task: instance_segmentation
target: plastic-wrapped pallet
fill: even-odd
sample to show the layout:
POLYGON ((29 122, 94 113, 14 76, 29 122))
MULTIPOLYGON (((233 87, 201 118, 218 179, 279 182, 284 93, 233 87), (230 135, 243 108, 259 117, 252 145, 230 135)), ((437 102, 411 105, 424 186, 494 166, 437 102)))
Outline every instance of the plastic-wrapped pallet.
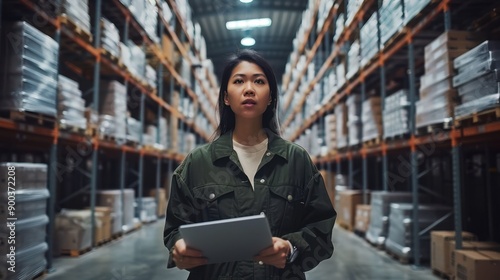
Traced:
MULTIPOLYGON (((47 201, 50 195, 48 189, 20 189, 15 191, 16 204, 15 209, 15 217, 20 220, 27 219, 40 215, 40 213, 46 213, 46 209, 47 201)), ((0 196, 0 216, 3 220, 7 221, 9 211, 8 210, 8 198, 2 194, 0 196)))
POLYGON ((146 63, 145 76, 147 84, 151 86, 152 88, 156 88, 157 80, 157 75, 156 71, 153 67, 146 63))
MULTIPOLYGON (((385 245, 385 249, 396 255, 407 260, 412 260, 414 248, 413 241, 413 233, 412 229, 414 222, 412 214, 414 208, 412 203, 392 203, 390 207, 389 224, 389 230, 387 239, 385 245)), ((438 220, 444 217, 453 210, 449 207, 438 205, 421 205, 418 206, 419 218, 418 225, 419 229, 422 230, 430 226, 438 220)), ((430 231, 420 236, 420 259, 426 261, 430 260, 430 231)), ((435 230, 448 230, 453 228, 453 218, 449 216, 433 228, 435 230)))
MULTIPOLYGON (((40 190, 43 191, 47 190, 47 165, 38 163, 30 163, 9 162, 5 163, 0 163, 0 182, 6 184, 9 172, 9 166, 15 167, 16 183, 16 192, 36 190, 40 190)), ((4 196, 7 193, 3 193, 4 196)))
POLYGON ((408 98, 408 90, 403 89, 391 95, 386 97, 384 101, 383 122, 383 127, 384 139, 395 136, 404 134, 409 133, 409 108, 410 104, 408 98))
POLYGON ((336 44, 336 43, 340 37, 344 29, 345 23, 345 18, 343 13, 340 13, 337 17, 336 22, 335 33, 333 37, 333 43, 336 44))
POLYGON ((100 131, 109 136, 113 136, 117 139, 125 139, 127 134, 126 132, 127 126, 126 122, 127 108, 127 95, 125 86, 117 81, 101 81, 100 98, 99 102, 100 124, 100 131))
POLYGON ((492 108, 498 107, 500 103, 499 92, 500 94, 500 41, 491 41, 486 41, 469 51, 458 57, 454 61, 454 66, 458 73, 453 79, 453 86, 457 88, 461 100, 461 104, 455 108, 455 117, 463 117, 492 108))
MULTIPOLYGON (((41 274, 46 269, 47 263, 45 256, 48 247, 47 243, 43 242, 35 246, 15 251, 15 257, 16 263, 15 272, 8 270, 8 266, 4 265, 0 266, 0 276, 7 276, 1 279, 9 280, 26 279, 33 279, 41 274)), ((5 264, 7 264, 7 256, 5 255, 0 257, 0 261, 5 264)))
POLYGON ((0 60, 4 62, 0 70, 2 85, 0 89, 0 110, 19 111, 28 111, 54 117, 57 115, 56 101, 57 91, 58 51, 59 46, 54 40, 40 31, 25 22, 14 22, 3 25, 1 39, 2 44, 0 60))
POLYGON ((64 76, 59 75, 58 86, 58 111, 59 121, 62 127, 67 126, 80 128, 85 130, 87 125, 85 117, 85 100, 81 97, 82 93, 78 87, 78 83, 64 76))
POLYGON ((159 43, 160 40, 157 33, 158 27, 158 15, 155 1, 144 1, 145 3, 145 8, 143 14, 143 18, 142 22, 141 22, 144 28, 144 29, 148 35, 154 42, 159 43))
POLYGON ((361 28, 360 31, 360 49, 361 63, 360 61, 361 66, 365 66, 377 53, 380 49, 379 39, 378 36, 378 32, 374 32, 378 29, 377 14, 378 13, 374 12, 361 28))
POLYGON ((366 234, 366 238, 370 243, 375 244, 380 246, 384 244, 387 237, 389 228, 389 224, 390 204, 395 203, 412 202, 412 193, 408 192, 399 192, 377 191, 371 191, 371 204, 370 223, 366 234))
POLYGON ((116 57, 120 57, 120 37, 119 32, 115 25, 111 22, 105 18, 101 18, 101 26, 102 30, 101 35, 101 44, 102 48, 109 52, 112 56, 116 57))
POLYGON ((389 40, 396 33, 402 28, 403 24, 403 19, 404 13, 403 6, 403 0, 382 0, 382 4, 379 10, 379 16, 380 20, 379 24, 381 40, 380 38, 380 48, 382 49, 389 40))
POLYGON ((127 117, 127 133, 126 140, 138 143, 140 142, 140 136, 142 133, 142 126, 140 122, 140 121, 131 117, 127 117))
POLYGON ((381 105, 381 101, 380 97, 373 96, 362 102, 362 116, 361 114, 363 134, 362 132, 363 142, 376 138, 380 138, 382 135, 382 124, 381 105))
POLYGON ((363 0, 349 0, 347 1, 346 12, 346 18, 345 25, 348 26, 350 25, 359 9, 360 8, 362 3, 363 3, 363 0))
POLYGON ((347 118, 348 132, 348 145, 351 146, 359 144, 361 140, 361 113, 362 101, 359 94, 350 94, 347 98, 346 102, 348 114, 347 118))
POLYGON ((56 215, 55 225, 56 241, 55 248, 57 252, 68 250, 83 250, 91 247, 92 237, 92 225, 91 210, 82 210, 62 209, 62 211, 56 215))
POLYGON ((143 222, 151 222, 157 220, 157 216, 156 214, 157 208, 156 199, 153 197, 143 197, 141 198, 136 198, 135 201, 135 216, 138 218, 143 222), (139 204, 141 206, 141 210, 139 213, 139 204))
POLYGON ((336 128, 337 144, 337 148, 342 148, 347 147, 348 128, 347 123, 347 108, 344 102, 336 105, 334 111, 335 111, 336 121, 336 128))
POLYGON ((61 4, 61 13, 68 17, 71 21, 75 23, 79 28, 89 34, 91 34, 90 30, 91 28, 89 12, 88 0, 63 0, 61 4))
POLYGON ((134 220, 135 212, 134 208, 135 196, 135 191, 132 189, 124 189, 123 192, 123 219, 124 223, 122 227, 123 231, 127 232, 133 229, 134 227, 134 220))
POLYGON ((404 0, 404 26, 423 10, 431 1, 432 0, 404 0))
POLYGON ((318 18, 317 23, 317 32, 320 33, 331 9, 334 3, 334 1, 332 0, 321 0, 319 6, 317 18, 318 18))
POLYGON ((345 84, 346 80, 346 73, 345 62, 343 61, 336 66, 335 71, 336 69, 337 84, 338 88, 340 88, 345 84))
POLYGON ((96 205, 99 206, 109 207, 111 210, 112 223, 111 228, 111 234, 116 234, 122 232, 122 222, 123 216, 121 194, 121 190, 101 190, 96 192, 96 205))
POLYGON ((359 70, 360 66, 360 47, 359 40, 354 40, 356 41, 353 41, 348 52, 348 58, 347 69, 346 78, 349 79, 353 77, 359 70))
POLYGON ((452 86, 453 67, 452 63, 453 59, 461 55, 478 44, 476 40, 477 36, 473 33, 465 31, 455 31, 451 30, 444 33, 424 48, 425 64, 425 73, 421 78, 420 95, 420 99, 416 104, 416 126, 417 128, 435 124, 446 124, 453 118, 454 112, 454 108, 458 98, 456 90, 452 86))
POLYGON ((140 79, 144 78, 145 74, 146 56, 142 48, 142 47, 136 45, 132 42, 128 41, 130 42, 127 44, 130 51, 130 58, 131 56, 130 67, 128 67, 128 68, 132 75, 135 76, 140 79))

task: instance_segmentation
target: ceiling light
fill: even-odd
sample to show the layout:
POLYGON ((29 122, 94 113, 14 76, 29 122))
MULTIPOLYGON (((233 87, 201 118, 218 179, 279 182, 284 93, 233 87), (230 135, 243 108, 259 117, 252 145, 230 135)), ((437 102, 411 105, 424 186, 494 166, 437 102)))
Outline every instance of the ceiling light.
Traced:
POLYGON ((266 27, 271 25, 272 21, 270 18, 260 18, 256 19, 250 19, 246 20, 230 21, 226 22, 226 28, 229 30, 241 29, 245 29, 259 27, 266 27))
POLYGON ((251 46, 255 45, 255 41, 256 42, 254 38, 250 37, 243 37, 241 41, 241 45, 246 46, 251 46))
POLYGON ((240 0, 240 2, 245 3, 250 3, 254 0, 240 0))

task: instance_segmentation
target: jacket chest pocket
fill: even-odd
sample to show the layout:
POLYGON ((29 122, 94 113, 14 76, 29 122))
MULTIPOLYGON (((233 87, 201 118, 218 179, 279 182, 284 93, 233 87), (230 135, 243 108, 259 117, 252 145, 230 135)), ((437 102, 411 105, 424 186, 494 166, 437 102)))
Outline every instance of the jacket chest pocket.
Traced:
POLYGON ((267 215, 271 220, 271 225, 275 230, 279 230, 279 234, 284 234, 290 231, 296 230, 302 218, 304 207, 304 193, 301 188, 292 186, 277 186, 275 187, 270 187, 270 197, 267 215))
POLYGON ((193 193, 200 211, 201 217, 201 221, 209 221, 230 218, 234 218, 236 213, 234 205, 235 201, 234 196, 234 191, 233 187, 225 186, 212 185, 210 186, 206 186, 198 187, 193 189, 193 193))

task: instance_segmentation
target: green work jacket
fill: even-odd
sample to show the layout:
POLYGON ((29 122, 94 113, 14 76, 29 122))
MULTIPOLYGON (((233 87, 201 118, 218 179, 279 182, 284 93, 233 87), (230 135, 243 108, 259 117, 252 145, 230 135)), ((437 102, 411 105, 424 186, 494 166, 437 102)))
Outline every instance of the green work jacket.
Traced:
MULTIPOLYGON (((256 279, 261 280, 290 279, 305 279, 305 272, 317 266, 320 261, 330 258, 333 252, 331 237, 336 215, 328 196, 323 179, 307 152, 301 147, 282 138, 267 129, 268 147, 259 166, 254 179, 254 191, 242 168, 237 155, 233 148, 232 133, 223 134, 214 141, 192 151, 175 171, 173 175, 164 231, 164 244, 171 251, 176 241, 182 238, 178 230, 179 226, 185 224, 254 215, 263 213, 267 216, 273 236, 288 240, 298 249, 298 257, 283 269, 250 261, 243 261, 205 265, 190 270, 189 279, 206 280, 218 279, 223 280, 256 279)), ((168 267, 176 266, 170 255, 168 267)))

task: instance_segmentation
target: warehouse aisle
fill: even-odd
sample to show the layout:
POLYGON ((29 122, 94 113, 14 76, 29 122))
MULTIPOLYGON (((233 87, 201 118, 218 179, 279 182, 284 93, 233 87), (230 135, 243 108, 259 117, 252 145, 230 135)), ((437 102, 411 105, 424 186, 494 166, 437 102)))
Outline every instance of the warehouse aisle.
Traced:
MULTIPOLYGON (((143 226, 141 230, 127 235, 120 240, 97 249, 78 258, 56 258, 53 263, 56 271, 49 274, 47 280, 85 279, 100 280, 132 280, 137 279, 160 280, 181 280, 187 278, 187 272, 176 269, 166 269, 167 250, 163 246, 161 238, 163 225, 163 221, 143 226)), ((309 280, 330 280, 334 279, 345 280, 427 280, 436 279, 428 268, 413 270, 411 266, 399 264, 384 253, 375 249, 355 235, 342 229, 334 228, 334 242, 336 250, 332 258, 322 263, 315 269, 307 274, 309 280)))

